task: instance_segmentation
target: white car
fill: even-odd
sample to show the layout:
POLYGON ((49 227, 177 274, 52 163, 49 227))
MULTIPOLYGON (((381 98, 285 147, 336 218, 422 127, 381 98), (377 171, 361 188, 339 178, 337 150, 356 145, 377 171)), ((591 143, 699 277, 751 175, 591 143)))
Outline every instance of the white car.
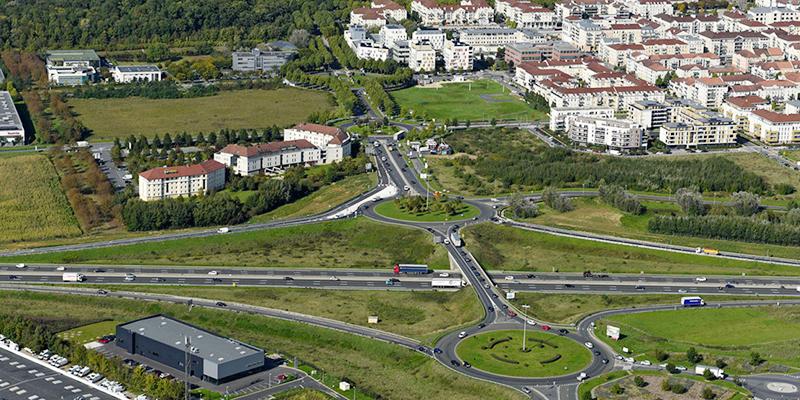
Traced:
POLYGON ((58 271, 65 271, 65 267, 64 266, 60 266, 55 269, 58 271))
POLYGON ((509 275, 510 276, 505 276, 504 280, 505 279, 506 280, 510 280, 508 281, 514 280, 514 277, 509 275))
POLYGON ((440 272, 439 277, 445 277, 445 278, 450 276, 450 274, 448 273, 441 273, 440 272))
POLYGON ((26 264, 22 263, 18 263, 20 264, 16 264, 16 268, 21 268, 19 269, 26 268, 26 264))
POLYGON ((410 191, 410 187, 407 185, 404 186, 404 191, 410 191))
POLYGON ((468 334, 464 331, 463 331, 459 333, 458 337, 461 339, 465 338, 467 335, 468 334))
POLYGON ((208 272, 208 275, 214 276, 218 275, 218 271, 214 270, 208 272))
POLYGON ((536 322, 532 320, 528 320, 527 322, 529 325, 536 326, 537 324, 536 322))
POLYGON ((641 365, 647 366, 650 366, 651 364, 651 362, 647 360, 643 360, 639 362, 641 365))
POLYGON ((585 342, 585 346, 590 349, 592 349, 594 347, 593 343, 589 342, 585 342))
POLYGON ((680 289, 679 288, 678 293, 687 293, 687 290, 683 289, 680 289))
POLYGON ((331 276, 329 279, 329 280, 334 281, 339 281, 340 279, 335 276, 331 276))
POLYGON ((581 372, 577 378, 578 381, 581 382, 586 379, 588 378, 588 376, 587 374, 582 372, 582 374, 581 372))
POLYGON ((686 367, 680 366, 675 366, 676 370, 681 371, 686 371, 687 369, 686 367))
POLYGON ((705 277, 696 277, 695 280, 697 282, 706 282, 707 280, 707 278, 705 277))

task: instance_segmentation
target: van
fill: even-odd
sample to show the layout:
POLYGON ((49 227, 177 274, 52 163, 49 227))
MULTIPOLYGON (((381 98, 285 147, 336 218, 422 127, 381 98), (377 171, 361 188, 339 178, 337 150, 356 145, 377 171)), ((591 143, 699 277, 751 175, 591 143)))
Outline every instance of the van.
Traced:
POLYGON ((136 278, 135 274, 129 273, 125 275, 124 281, 129 282, 134 281, 136 278))

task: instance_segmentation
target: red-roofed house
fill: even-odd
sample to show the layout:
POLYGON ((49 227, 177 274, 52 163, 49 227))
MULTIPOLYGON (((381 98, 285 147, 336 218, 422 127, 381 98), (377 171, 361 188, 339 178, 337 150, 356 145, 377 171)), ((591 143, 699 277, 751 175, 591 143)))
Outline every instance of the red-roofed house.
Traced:
POLYGON ((422 25, 429 26, 460 25, 488 25, 493 19, 494 15, 494 11, 485 0, 462 0, 456 4, 441 4, 436 0, 413 0, 411 4, 411 11, 417 13, 421 21, 422 25))
POLYGON ((336 127, 307 123, 303 123, 284 130, 284 140, 288 141, 297 140, 306 140, 321 150, 321 161, 326 164, 339 161, 351 155, 351 138, 346 132, 336 127))
POLYGON ((366 7, 361 7, 359 8, 354 8, 350 14, 350 25, 358 25, 367 28, 383 27, 387 23, 386 18, 380 10, 366 7))
POLYGON ((161 167, 150 169, 139 174, 139 196, 141 200, 148 201, 203 194, 213 192, 223 188, 225 184, 225 165, 215 160, 207 160, 199 164, 185 166, 161 167))
POLYGON ((759 109, 768 109, 770 106, 770 102, 760 96, 750 95, 737 97, 728 97, 722 105, 722 112, 724 116, 733 120, 736 122, 739 128, 739 132, 743 132, 748 129, 749 121, 749 117, 752 111, 759 109))
POLYGON ((311 165, 321 162, 321 151, 308 141, 302 140, 279 141, 249 146, 244 146, 236 144, 229 144, 214 155, 214 160, 232 168, 237 175, 247 176, 265 173, 277 173, 286 168, 298 165, 311 165))
POLYGON ((800 114, 783 114, 764 109, 759 109, 752 112, 749 121, 749 133, 763 142, 770 145, 789 144, 796 144, 800 143, 800 114))

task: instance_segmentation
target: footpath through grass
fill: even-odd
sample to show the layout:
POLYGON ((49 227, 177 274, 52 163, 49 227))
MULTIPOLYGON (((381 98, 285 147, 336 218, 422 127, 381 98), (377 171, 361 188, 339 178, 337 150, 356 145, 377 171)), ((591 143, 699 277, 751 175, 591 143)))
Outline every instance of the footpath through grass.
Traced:
POLYGON ((618 273, 681 274, 717 275, 754 275, 795 276, 800 275, 800 269, 790 266, 735 260, 717 257, 661 251, 559 236, 529 231, 524 229, 486 223, 466 227, 462 232, 465 244, 483 267, 490 270, 579 272, 590 270, 594 272, 618 273))
POLYGON ((23 154, 0 158, 0 245, 22 242, 74 237, 82 233, 68 201, 62 190, 57 172, 48 158, 42 154, 23 154))
POLYGON ((443 247, 434 245, 429 235, 420 230, 373 222, 364 218, 356 218, 283 228, 173 240, 168 241, 24 256, 2 257, 0 262, 20 262, 66 264, 70 263, 113 264, 182 265, 235 266, 294 268, 362 268, 389 269, 395 262, 428 264, 433 268, 447 268, 449 264, 446 251, 443 247))
POLYGON ((522 350, 523 331, 519 330, 505 330, 501 331, 489 331, 465 338, 458 345, 456 349, 459 358, 469 363, 475 368, 500 375, 526 377, 539 377, 556 376, 573 373, 586 367, 591 360, 591 353, 580 344, 570 339, 560 336, 537 331, 528 331, 526 337, 526 351, 522 350))
POLYGON ((481 210, 473 206, 465 203, 457 210, 455 215, 450 215, 442 211, 434 211, 415 213, 399 208, 394 201, 385 201, 375 206, 375 212, 385 217, 399 220, 425 222, 456 221, 470 219, 479 215, 481 210))
MULTIPOLYGON (((431 339, 449 329, 475 321, 483 317, 483 311, 472 290, 468 287, 457 292, 407 291, 345 291, 314 289, 256 288, 248 287, 215 287, 138 285, 124 287, 125 291, 156 293, 213 299, 279 309, 332 319, 373 328, 423 340, 431 339), (379 316, 379 324, 367 324, 368 316, 379 316)), ((104 287, 110 290, 118 290, 120 287, 104 287)))
POLYGON ((670 354, 669 361, 687 365, 685 353, 689 347, 695 347, 704 357, 706 363, 713 363, 718 358, 724 358, 729 366, 728 373, 747 373, 763 371, 783 365, 800 371, 800 307, 782 305, 781 307, 769 306, 748 308, 698 309, 683 309, 611 316, 599 322, 596 333, 619 352, 623 346, 630 348, 635 358, 646 358, 656 361, 654 357, 656 349, 670 354), (621 338, 617 342, 603 336, 608 323, 621 328, 621 338), (752 365, 750 361, 752 352, 759 353, 765 362, 759 365, 752 365))
POLYGON ((281 126, 305 121, 312 112, 319 112, 333 108, 332 98, 327 93, 291 88, 282 88, 271 90, 243 90, 223 91, 213 96, 175 99, 149 99, 138 97, 115 99, 70 99, 68 103, 84 125, 92 131, 91 140, 109 140, 126 137, 131 134, 151 136, 156 134, 188 132, 192 133, 216 131, 222 129, 251 129, 266 128, 275 125, 281 126))
POLYGON ((317 327, 258 316, 196 307, 190 310, 183 305, 84 296, 15 292, 0 292, 0 314, 30 317, 48 324, 76 327, 100 319, 127 321, 154 314, 162 313, 220 334, 263 348, 269 353, 280 352, 290 359, 296 356, 302 361, 313 364, 330 375, 352 381, 360 391, 373 393, 387 399, 406 400, 450 398, 468 400, 496 399, 520 400, 525 398, 516 391, 466 377, 451 371, 431 358, 404 348, 379 341, 317 327))

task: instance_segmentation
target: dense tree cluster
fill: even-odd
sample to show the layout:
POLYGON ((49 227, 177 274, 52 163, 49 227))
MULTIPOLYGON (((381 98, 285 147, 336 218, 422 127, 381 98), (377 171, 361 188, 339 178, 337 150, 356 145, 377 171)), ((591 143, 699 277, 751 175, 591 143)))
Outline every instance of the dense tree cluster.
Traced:
POLYGON ((78 87, 73 93, 74 96, 80 98, 95 98, 99 99, 116 98, 123 98, 137 96, 152 99, 165 99, 186 98, 208 96, 216 94, 219 90, 218 86, 210 85, 193 85, 187 89, 182 89, 176 82, 168 80, 148 82, 137 82, 129 84, 119 85, 93 85, 78 87))
POLYGON ((531 105, 534 109, 542 112, 549 113, 550 109, 550 106, 546 98, 536 93, 532 92, 526 92, 524 97, 526 102, 531 105))
POLYGON ((532 202, 526 201, 522 195, 516 192, 511 198, 509 202, 509 209, 515 218, 531 218, 535 217, 539 215, 539 210, 537 205, 532 202))
POLYGON ((397 105, 384 89, 380 82, 376 79, 365 79, 364 86, 366 92, 371 102, 387 114, 392 115, 396 114, 398 109, 397 105))
POLYGON ((601 199, 606 203, 620 210, 636 215, 644 213, 645 209, 636 196, 628 193, 621 187, 617 185, 611 185, 601 184, 599 188, 599 194, 601 199))
POLYGON ((51 92, 49 102, 49 108, 51 112, 56 118, 57 124, 52 125, 49 135, 43 133, 39 137, 44 141, 50 143, 73 143, 81 140, 88 136, 89 131, 81 122, 76 119, 68 105, 64 101, 59 93, 51 92))
POLYGON ((706 207, 702 195, 698 192, 690 188, 681 188, 676 191, 675 198, 677 203, 684 213, 694 216, 706 214, 706 207))
POLYGON ((17 88, 22 89, 29 89, 34 83, 44 87, 47 83, 47 75, 44 62, 33 53, 20 51, 21 50, 11 49, 0 52, 0 59, 3 65, 6 78, 12 80, 17 88))
POLYGON ((542 201, 549 207, 559 212, 567 212, 573 210, 574 206, 569 198, 561 194, 553 187, 548 187, 543 191, 542 196, 542 201))
POLYGON ((0 46, 29 49, 90 47, 112 49, 136 48, 152 42, 171 43, 184 42, 223 43, 238 47, 272 38, 286 38, 294 29, 303 29, 309 32, 332 33, 336 31, 336 21, 348 20, 349 2, 344 0, 307 0, 285 1, 259 0, 200 0, 189 2, 180 2, 164 0, 40 0, 35 2, 10 1, 0 2, 0 35, 0 46))
POLYGON ((458 199, 451 199, 445 196, 438 198, 432 198, 427 200, 421 196, 406 196, 394 199, 396 205, 401 209, 411 213, 441 212, 447 215, 452 216, 456 215, 463 206, 463 202, 458 199))
POLYGON ((90 232, 93 228, 97 228, 115 220, 118 215, 118 209, 114 201, 114 190, 104 173, 100 169, 91 154, 85 150, 70 153, 66 153, 54 146, 48 156, 59 171, 61 178, 61 185, 80 224, 83 232, 90 232))
POLYGON ((746 192, 737 192, 732 194, 732 202, 731 207, 737 215, 744 216, 752 216, 759 212, 760 208, 760 201, 758 196, 754 194, 746 192))
POLYGON ((708 238, 796 246, 800 245, 800 226, 777 221, 773 222, 767 220, 751 217, 719 215, 710 215, 706 216, 657 216, 650 219, 648 223, 648 231, 655 233, 703 237, 708 238))

